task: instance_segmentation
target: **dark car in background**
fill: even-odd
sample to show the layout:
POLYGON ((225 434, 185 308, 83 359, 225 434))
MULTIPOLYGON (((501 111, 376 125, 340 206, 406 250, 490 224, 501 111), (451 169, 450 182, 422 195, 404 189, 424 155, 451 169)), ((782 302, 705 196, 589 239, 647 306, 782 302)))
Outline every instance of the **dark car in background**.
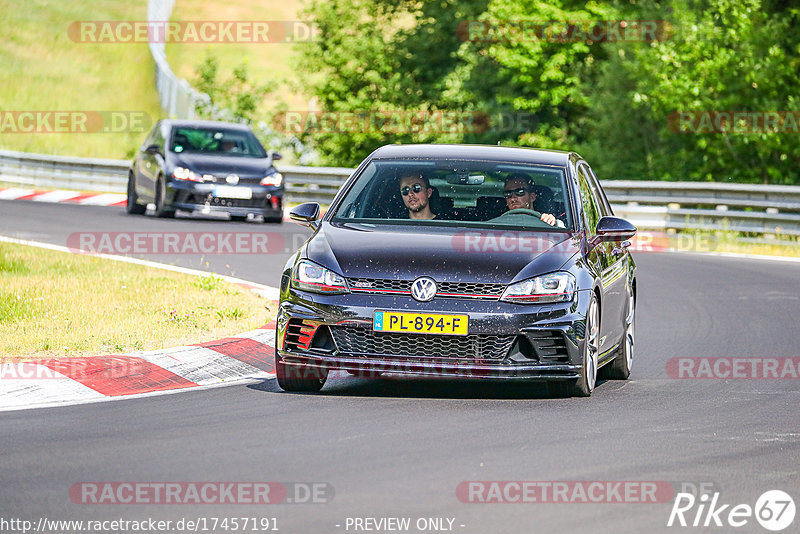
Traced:
POLYGON ((248 126, 242 124, 210 121, 161 120, 152 129, 133 160, 129 171, 126 209, 129 214, 144 214, 148 203, 155 204, 155 214, 160 217, 172 217, 178 209, 206 214, 219 212, 228 213, 233 220, 243 220, 249 216, 262 216, 265 222, 282 222, 284 186, 282 175, 274 168, 273 161, 280 159, 280 154, 266 151, 248 126))
POLYGON ((323 387, 331 368, 372 376, 385 372, 428 376, 546 381, 556 395, 590 396, 600 371, 609 378, 627 379, 632 365, 637 287, 635 263, 628 249, 636 227, 615 215, 590 166, 576 153, 492 146, 434 145, 390 145, 376 150, 352 173, 321 220, 317 203, 300 204, 289 217, 313 228, 314 234, 286 264, 281 281, 276 336, 276 373, 279 386, 289 391, 316 391, 323 387), (536 192, 532 207, 518 208, 511 198, 529 195, 536 192), (413 206, 421 194, 429 199, 431 213, 413 206), (411 218, 412 213, 425 213, 433 218, 411 218), (556 219, 545 223, 544 212, 556 219))

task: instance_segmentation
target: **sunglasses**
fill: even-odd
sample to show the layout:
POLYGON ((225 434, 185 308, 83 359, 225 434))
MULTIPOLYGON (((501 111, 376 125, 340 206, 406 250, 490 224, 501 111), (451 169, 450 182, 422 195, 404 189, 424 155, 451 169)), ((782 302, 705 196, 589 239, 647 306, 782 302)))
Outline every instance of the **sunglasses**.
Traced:
POLYGON ((421 184, 417 183, 412 186, 406 186, 401 188, 400 191, 402 195, 402 196, 406 196, 412 191, 415 193, 419 193, 422 191, 423 187, 421 184))
POLYGON ((504 197, 508 199, 512 197, 513 196, 522 197, 524 196, 528 193, 527 189, 523 188, 516 188, 518 189, 504 190, 504 197))

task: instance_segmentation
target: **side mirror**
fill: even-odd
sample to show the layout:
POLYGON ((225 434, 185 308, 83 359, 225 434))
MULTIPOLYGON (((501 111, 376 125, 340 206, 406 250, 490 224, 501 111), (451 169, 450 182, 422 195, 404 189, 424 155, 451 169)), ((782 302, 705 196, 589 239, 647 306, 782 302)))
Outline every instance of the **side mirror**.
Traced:
POLYGON ((161 150, 158 144, 150 144, 145 150, 145 152, 149 154, 161 154, 161 150))
POLYGON ((282 155, 278 152, 272 152, 271 156, 273 161, 277 161, 282 159, 282 155))
POLYGON ((597 225, 596 234, 597 241, 602 242, 618 242, 630 239, 636 234, 637 228, 626 220, 621 218, 609 216, 605 216, 600 219, 597 225))
POLYGON ((312 229, 316 229, 320 210, 320 205, 315 202, 309 202, 298 205, 290 211, 290 219, 298 223, 311 227, 312 229))

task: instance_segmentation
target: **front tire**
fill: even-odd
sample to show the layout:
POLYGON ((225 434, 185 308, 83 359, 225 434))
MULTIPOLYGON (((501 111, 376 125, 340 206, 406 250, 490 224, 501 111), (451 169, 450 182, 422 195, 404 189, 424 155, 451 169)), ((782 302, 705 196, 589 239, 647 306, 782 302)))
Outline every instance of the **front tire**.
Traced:
POLYGON ((126 212, 130 215, 140 215, 146 213, 146 205, 142 205, 138 203, 138 196, 135 187, 135 178, 132 172, 130 173, 128 179, 127 193, 126 208, 126 212))
POLYGON ((599 342, 599 330, 600 320, 599 307, 596 296, 593 292, 587 311, 583 352, 583 363, 581 373, 578 379, 568 383, 569 392, 571 396, 584 397, 590 397, 596 385, 598 370, 599 342))
POLYGON ((155 200, 155 215, 160 218, 173 218, 175 215, 175 210, 171 209, 166 206, 166 189, 164 177, 159 177, 156 185, 155 200))
POLYGON ((304 365, 292 364, 287 364, 281 361, 276 353, 276 373, 278 385, 285 391, 296 392, 317 392, 321 390, 327 380, 328 374, 328 370, 304 365))

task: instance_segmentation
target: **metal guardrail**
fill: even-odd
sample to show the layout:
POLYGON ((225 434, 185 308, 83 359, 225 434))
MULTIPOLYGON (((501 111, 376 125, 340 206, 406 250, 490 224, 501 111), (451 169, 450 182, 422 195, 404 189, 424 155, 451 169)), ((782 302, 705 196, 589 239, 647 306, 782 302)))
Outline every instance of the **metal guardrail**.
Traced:
MULTIPOLYGON (((149 41, 149 47, 156 67, 156 85, 160 100, 161 107, 166 110, 169 116, 184 119, 194 119, 197 101, 206 101, 209 97, 196 90, 185 80, 175 75, 167 61, 164 42, 157 42, 149 41)), ((148 0, 148 22, 169 21, 174 4, 174 0, 148 0)))
MULTIPOLYGON (((603 186, 616 214, 630 220, 639 227, 650 229, 716 229, 800 237, 800 186, 788 186, 699 182, 609 181, 604 181, 603 186)), ((0 151, 0 182, 18 187, 68 189, 125 193, 130 161, 80 158, 0 151)), ((336 167, 277 166, 284 176, 288 202, 313 201, 328 205, 353 169, 336 167)))

